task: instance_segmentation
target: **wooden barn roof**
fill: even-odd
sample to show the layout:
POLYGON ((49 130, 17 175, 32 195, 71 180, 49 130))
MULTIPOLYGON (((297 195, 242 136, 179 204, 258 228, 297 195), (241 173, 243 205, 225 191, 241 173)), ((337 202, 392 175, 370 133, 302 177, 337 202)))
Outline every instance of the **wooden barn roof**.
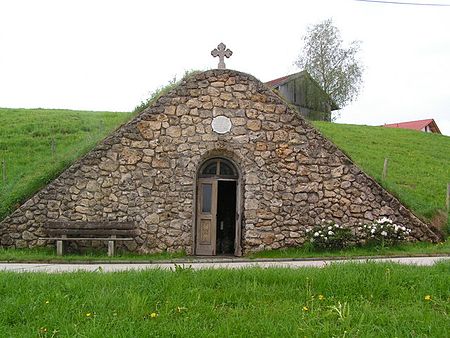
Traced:
MULTIPOLYGON (((288 75, 265 82, 265 84, 271 88, 276 88, 292 80, 296 79, 300 77, 306 77, 310 79, 314 85, 318 87, 324 93, 329 96, 320 86, 310 75, 307 71, 304 70, 299 72, 288 75)), ((330 96, 331 110, 336 110, 340 109, 340 108, 332 98, 330 96)))

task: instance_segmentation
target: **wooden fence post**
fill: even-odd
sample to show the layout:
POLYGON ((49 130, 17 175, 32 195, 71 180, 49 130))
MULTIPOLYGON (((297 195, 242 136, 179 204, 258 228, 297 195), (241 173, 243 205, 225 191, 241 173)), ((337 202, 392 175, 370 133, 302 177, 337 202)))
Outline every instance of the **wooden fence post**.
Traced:
POLYGON ((5 159, 2 159, 2 178, 3 184, 6 184, 6 163, 5 159))
POLYGON ((384 161, 383 171, 382 175, 382 179, 385 180, 387 176, 388 168, 388 158, 385 158, 384 161))
POLYGON ((52 137, 51 142, 51 146, 52 156, 55 156, 56 152, 56 143, 54 137, 52 137))
POLYGON ((447 186, 447 190, 446 203, 446 207, 448 213, 450 210, 450 183, 448 183, 447 186))

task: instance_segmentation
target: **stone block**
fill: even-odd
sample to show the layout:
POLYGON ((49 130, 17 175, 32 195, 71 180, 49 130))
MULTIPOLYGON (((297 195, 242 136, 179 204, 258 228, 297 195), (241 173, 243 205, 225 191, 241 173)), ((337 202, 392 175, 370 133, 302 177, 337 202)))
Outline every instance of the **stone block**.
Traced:
POLYGON ((108 159, 99 163, 99 167, 100 169, 105 171, 112 172, 117 170, 119 166, 119 164, 117 161, 113 161, 113 160, 108 159))
POLYGON ((119 158, 119 163, 122 164, 135 164, 139 161, 141 160, 142 156, 143 156, 141 151, 136 150, 128 148, 124 148, 122 152, 120 153, 119 158))
POLYGON ((217 82, 212 82, 209 84, 213 87, 221 88, 225 87, 225 83, 220 81, 215 81, 217 82))
POLYGON ((287 132, 284 130, 278 130, 274 132, 273 141, 274 142, 284 142, 288 141, 288 132, 287 132))
MULTIPOLYGON (((176 114, 177 116, 181 116, 189 113, 192 107, 190 107, 186 104, 181 104, 177 106, 176 110, 176 114)), ((201 107, 201 102, 200 105, 201 107)))
POLYGON ((100 187, 97 181, 91 181, 93 180, 89 181, 88 182, 86 186, 86 190, 89 192, 96 192, 100 190, 100 187))
POLYGON ((216 97, 220 95, 221 91, 216 88, 212 87, 208 87, 207 90, 208 95, 216 97))
POLYGON ((234 91, 241 92, 245 92, 247 90, 247 86, 246 86, 242 84, 236 84, 232 86, 232 88, 234 91))
POLYGON ((257 199, 252 199, 250 198, 245 200, 245 209, 251 210, 258 209, 259 203, 257 199))
POLYGON ((36 240, 35 239, 37 238, 34 234, 29 231, 28 232, 27 230, 22 233, 22 239, 26 241, 36 240))
POLYGON ((255 174, 251 173, 246 176, 246 183, 249 184, 257 184, 259 183, 259 179, 257 174, 255 174))
POLYGON ((252 131, 257 131, 261 130, 261 126, 262 124, 260 120, 248 120, 247 123, 247 129, 251 130, 252 131))
POLYGON ((177 138, 181 136, 181 128, 178 126, 170 126, 170 127, 166 129, 166 135, 171 136, 169 137, 177 138))
POLYGON ((153 158, 152 163, 152 167, 155 168, 168 168, 170 167, 170 163, 169 159, 165 158, 153 158))

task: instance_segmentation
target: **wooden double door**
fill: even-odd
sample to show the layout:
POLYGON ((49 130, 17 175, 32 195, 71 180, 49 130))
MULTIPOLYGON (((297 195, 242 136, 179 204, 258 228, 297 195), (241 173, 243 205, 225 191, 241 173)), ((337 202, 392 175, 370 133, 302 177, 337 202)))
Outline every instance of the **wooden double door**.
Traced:
POLYGON ((198 186, 196 228, 196 238, 195 253, 198 255, 230 255, 241 256, 241 243, 240 214, 238 208, 240 202, 238 191, 239 191, 238 180, 233 178, 228 179, 216 177, 206 177, 198 179, 198 186))

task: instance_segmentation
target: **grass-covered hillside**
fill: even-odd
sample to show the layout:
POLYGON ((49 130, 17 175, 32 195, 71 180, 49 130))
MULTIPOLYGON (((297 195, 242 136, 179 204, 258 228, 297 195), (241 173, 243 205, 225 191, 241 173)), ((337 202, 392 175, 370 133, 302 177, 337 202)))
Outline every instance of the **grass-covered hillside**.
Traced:
POLYGON ((395 195, 405 204, 413 210, 417 215, 429 220, 436 216, 439 210, 444 211, 446 201, 447 185, 450 181, 450 137, 436 134, 431 134, 408 130, 379 127, 337 124, 322 122, 315 122, 314 125, 326 136, 342 149, 357 164, 368 174, 374 178, 395 195), (389 158, 387 178, 382 180, 384 158, 389 158))
MULTIPOLYGON (((17 206, 55 177, 66 167, 90 149, 110 132, 132 117, 131 113, 98 112, 59 110, 29 109, 12 109, 0 108, 0 173, 2 159, 6 164, 6 184, 0 174, 0 219, 2 219, 17 206)), ((318 122, 314 125, 341 148, 359 165, 368 173, 397 196, 418 215, 427 219, 432 219, 438 211, 445 209, 446 186, 450 179, 450 137, 405 130, 363 126, 347 125, 318 122), (385 157, 389 158, 388 178, 382 182, 381 177, 385 157)))
POLYGON ((12 109, 0 108, 0 220, 22 202, 55 177, 67 166, 89 150, 100 140, 121 124, 129 119, 131 113, 100 112, 36 109, 12 109), (2 163, 4 159, 6 174, 2 175, 2 163))

